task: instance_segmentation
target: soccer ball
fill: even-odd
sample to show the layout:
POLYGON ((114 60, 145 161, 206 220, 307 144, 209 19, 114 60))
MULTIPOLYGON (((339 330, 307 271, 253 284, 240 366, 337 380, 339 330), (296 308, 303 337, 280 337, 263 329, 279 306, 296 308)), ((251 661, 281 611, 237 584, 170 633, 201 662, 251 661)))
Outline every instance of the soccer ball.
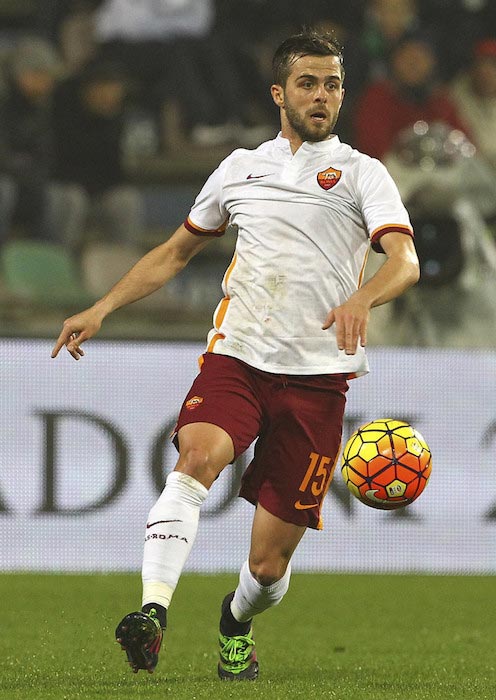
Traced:
POLYGON ((418 498, 425 488, 431 472, 432 459, 430 450, 421 434, 406 422, 387 418, 373 421, 360 427, 352 434, 343 451, 341 471, 344 480, 351 493, 363 503, 374 508, 388 510, 395 509, 408 505, 418 498))

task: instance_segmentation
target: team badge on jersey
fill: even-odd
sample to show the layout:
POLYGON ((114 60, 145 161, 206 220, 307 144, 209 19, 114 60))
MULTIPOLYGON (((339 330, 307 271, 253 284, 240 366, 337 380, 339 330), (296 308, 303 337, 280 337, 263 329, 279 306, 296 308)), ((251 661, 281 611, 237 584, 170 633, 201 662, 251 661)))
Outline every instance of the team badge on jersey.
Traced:
POLYGON ((195 408, 200 405, 203 401, 203 397, 197 396, 193 396, 192 398, 187 401, 186 401, 185 405, 188 410, 191 410, 195 408))
POLYGON ((328 190, 335 186, 340 179, 342 174, 342 171, 332 167, 331 167, 323 171, 317 173, 317 179, 318 183, 324 190, 328 190))

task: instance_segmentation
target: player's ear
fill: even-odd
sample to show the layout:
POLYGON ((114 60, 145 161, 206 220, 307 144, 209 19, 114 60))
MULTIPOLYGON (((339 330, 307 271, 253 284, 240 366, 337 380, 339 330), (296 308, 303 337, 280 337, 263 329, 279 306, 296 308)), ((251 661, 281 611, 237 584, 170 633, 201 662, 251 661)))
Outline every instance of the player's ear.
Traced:
POLYGON ((284 90, 282 86, 277 84, 271 85, 271 94, 273 99, 275 103, 278 107, 284 107, 284 90))

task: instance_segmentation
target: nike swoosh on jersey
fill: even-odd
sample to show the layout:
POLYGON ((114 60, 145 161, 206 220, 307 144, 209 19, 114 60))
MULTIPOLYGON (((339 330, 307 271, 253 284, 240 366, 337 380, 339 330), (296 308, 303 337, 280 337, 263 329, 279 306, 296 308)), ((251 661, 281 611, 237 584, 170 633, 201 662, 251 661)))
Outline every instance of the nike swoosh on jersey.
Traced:
POLYGON ((318 504, 302 504, 299 500, 294 503, 294 505, 295 509, 300 510, 304 510, 313 508, 318 507, 318 504))
POLYGON ((182 522, 182 520, 176 519, 171 519, 169 520, 164 520, 156 521, 152 523, 147 523, 146 526, 147 529, 157 524, 167 523, 178 522, 182 522))
POLYGON ((270 176, 273 173, 271 173, 267 174, 257 175, 249 174, 246 179, 248 180, 251 179, 258 179, 270 176))

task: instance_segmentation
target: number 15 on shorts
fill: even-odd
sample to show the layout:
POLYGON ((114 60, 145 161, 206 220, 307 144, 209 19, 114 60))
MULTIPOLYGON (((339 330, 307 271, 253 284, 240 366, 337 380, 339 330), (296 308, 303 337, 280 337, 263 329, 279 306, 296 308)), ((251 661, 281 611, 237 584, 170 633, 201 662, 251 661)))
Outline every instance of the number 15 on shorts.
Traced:
MULTIPOLYGON (((309 464, 303 479, 299 487, 299 492, 311 494, 320 500, 325 494, 330 484, 336 462, 331 457, 312 452, 309 454, 309 464)), ((296 509, 301 509, 315 507, 315 501, 311 504, 305 505, 298 500, 295 504, 296 509)))

